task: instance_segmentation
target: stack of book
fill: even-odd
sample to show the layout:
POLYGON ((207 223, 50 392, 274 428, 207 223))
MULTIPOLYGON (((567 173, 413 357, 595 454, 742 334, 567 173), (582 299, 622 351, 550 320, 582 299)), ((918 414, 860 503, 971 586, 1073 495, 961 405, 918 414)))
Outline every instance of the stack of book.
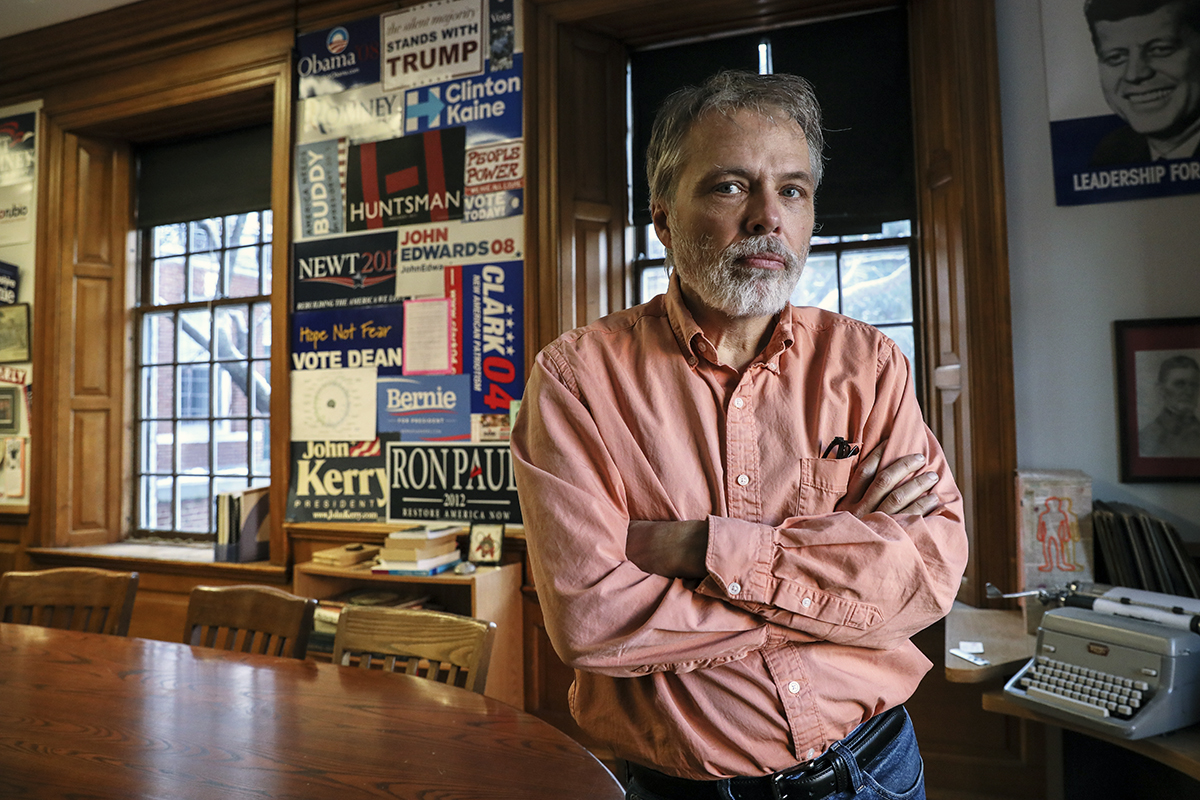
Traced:
POLYGON ((214 553, 214 562, 252 562, 269 558, 270 531, 269 518, 269 486, 248 488, 244 490, 217 494, 215 500, 216 524, 216 539, 214 553))
POLYGON ((1136 506, 1123 503, 1096 501, 1093 507, 1093 519, 1100 556, 1097 560, 1096 578, 1098 582, 1124 587, 1200 599, 1200 573, 1177 531, 1172 525, 1136 506))
POLYGON ((459 523, 430 522, 426 523, 409 523, 388 534, 371 571, 379 574, 430 576, 452 569, 461 561, 457 542, 458 536, 469 532, 469 526, 459 523))

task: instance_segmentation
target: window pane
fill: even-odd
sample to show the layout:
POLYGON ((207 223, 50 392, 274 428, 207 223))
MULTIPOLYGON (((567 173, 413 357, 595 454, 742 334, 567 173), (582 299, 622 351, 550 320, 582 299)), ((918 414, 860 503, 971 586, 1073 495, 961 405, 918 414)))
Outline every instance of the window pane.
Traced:
POLYGON ((169 421, 144 422, 140 427, 140 471, 147 473, 172 473, 174 451, 173 422, 169 421))
POLYGON ((260 222, 262 230, 261 241, 266 242, 273 241, 273 213, 269 208, 260 213, 260 222))
POLYGON ((641 297, 644 302, 659 294, 664 294, 667 290, 669 283, 669 277, 666 268, 662 266, 651 266, 643 269, 641 273, 641 297))
POLYGON ((272 336, 271 323, 271 308, 269 302, 255 303, 252 309, 253 325, 253 337, 250 356, 254 358, 270 358, 272 336))
POLYGON ((178 400, 177 415, 182 418, 206 418, 210 415, 209 400, 209 382, 210 366, 206 363, 179 366, 176 396, 178 400))
POLYGON ((898 325, 894 326, 881 326, 880 330, 894 340, 911 364, 915 364, 915 344, 913 326, 909 325, 898 325))
POLYGON ((190 246, 191 253, 217 250, 221 247, 222 237, 222 218, 213 218, 191 222, 188 229, 191 237, 190 246))
POLYGON ((170 418, 175 415, 172 402, 175 395, 173 382, 174 368, 170 366, 161 367, 144 367, 141 371, 140 397, 141 417, 145 419, 170 418))
POLYGON ((156 258, 163 256, 184 254, 186 247, 186 235, 187 227, 185 223, 159 226, 154 228, 153 239, 153 249, 152 256, 156 258))
POLYGON ((270 412, 270 363, 266 361, 256 361, 252 363, 250 388, 251 412, 253 416, 268 416, 270 412))
POLYGON ((843 313, 869 323, 912 322, 913 314, 909 248, 904 247, 864 250, 848 250, 843 253, 842 266, 843 313))
POLYGON ((209 478, 205 476, 200 477, 182 476, 176 479, 176 496, 175 500, 176 514, 175 530, 183 532, 203 533, 212 532, 210 517, 212 501, 209 478))
POLYGON ((838 302, 837 257, 835 253, 812 253, 809 257, 799 282, 791 297, 792 304, 800 306, 812 306, 835 312, 839 310, 838 302))
POLYGON ((174 357, 174 318, 172 313, 156 313, 143 316, 142 333, 142 364, 159 364, 170 363, 174 357))
POLYGON ((216 423, 216 472, 222 475, 249 475, 249 463, 247 433, 248 423, 243 419, 233 419, 231 420, 221 420, 216 423))
POLYGON ((666 250, 659 239, 654 229, 653 225, 647 225, 644 232, 646 256, 647 259, 656 259, 665 258, 666 254, 666 250))
POLYGON ((219 253, 206 253, 192 254, 189 258, 190 277, 188 301, 205 301, 215 299, 219 296, 220 280, 220 258, 219 253))
POLYGON ((898 221, 883 223, 882 228, 882 234, 883 238, 908 238, 912 236, 912 220, 900 220, 898 221))
POLYGON ((152 295, 150 301, 152 305, 164 305, 185 302, 185 269, 186 259, 182 256, 154 260, 151 277, 152 295))
POLYGON ((225 217, 225 247, 235 248, 258 243, 261 226, 259 214, 255 212, 225 217))
POLYGON ((270 449, 269 420, 253 420, 252 425, 252 439, 250 445, 251 466, 253 475, 270 477, 270 449))
POLYGON ((260 249, 256 246, 250 246, 228 251, 227 256, 227 273, 229 285, 225 294, 229 297, 245 297, 256 296, 260 295, 258 258, 260 249))
POLYGON ((249 358, 249 307, 244 305, 222 306, 216 310, 216 330, 217 342, 215 358, 219 360, 244 359, 249 358))
POLYGON ((266 296, 270 295, 272 291, 272 271, 271 267, 272 251, 271 245, 267 244, 262 247, 261 258, 263 284, 262 289, 262 294, 266 296))
POLYGON ((178 360, 185 363, 190 362, 208 361, 210 357, 211 315, 207 308, 180 312, 179 317, 179 348, 178 360))
POLYGON ((144 476, 140 481, 140 494, 141 500, 138 527, 150 530, 173 530, 171 488, 173 479, 153 476, 144 476))
POLYGON ((202 421, 179 421, 178 426, 178 437, 176 451, 177 457, 176 472, 197 474, 211 472, 211 428, 208 420, 202 421))
POLYGON ((214 399, 213 412, 215 417, 224 418, 249 416, 249 409, 246 391, 246 382, 250 366, 245 362, 223 363, 217 367, 213 384, 214 399))

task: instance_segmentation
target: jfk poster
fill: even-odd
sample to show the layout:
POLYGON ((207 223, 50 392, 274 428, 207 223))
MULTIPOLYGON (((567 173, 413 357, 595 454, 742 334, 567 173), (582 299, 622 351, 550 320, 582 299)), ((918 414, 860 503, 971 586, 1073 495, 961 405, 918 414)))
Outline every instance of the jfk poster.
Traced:
POLYGON ((1078 205, 1200 193, 1200 55, 1195 51, 1200 41, 1200 0, 1180 0, 1146 13, 1143 6, 1131 15, 1122 3, 1086 4, 1084 0, 1041 0, 1055 192, 1058 205, 1078 205), (1102 16, 1094 10, 1108 5, 1102 16), (1191 5, 1191 22, 1184 11, 1191 5))

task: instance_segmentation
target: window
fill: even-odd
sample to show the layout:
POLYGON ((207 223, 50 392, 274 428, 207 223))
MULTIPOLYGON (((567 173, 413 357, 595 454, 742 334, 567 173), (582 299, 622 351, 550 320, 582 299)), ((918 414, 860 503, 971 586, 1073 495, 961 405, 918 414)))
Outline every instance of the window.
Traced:
POLYGON ((270 441, 271 269, 272 213, 266 210, 149 227, 140 231, 140 278, 137 328, 139 332, 137 397, 136 534, 204 539, 215 532, 214 498, 217 493, 270 482, 270 441))

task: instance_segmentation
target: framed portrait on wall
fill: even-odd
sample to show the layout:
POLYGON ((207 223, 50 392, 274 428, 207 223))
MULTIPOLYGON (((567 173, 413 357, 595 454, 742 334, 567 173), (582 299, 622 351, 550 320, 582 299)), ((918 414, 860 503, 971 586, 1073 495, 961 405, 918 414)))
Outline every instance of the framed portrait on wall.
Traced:
POLYGON ((1118 321, 1114 322, 1121 459, 1120 468, 1122 482, 1200 481, 1200 317, 1118 321))
POLYGON ((20 398, 18 393, 21 389, 16 386, 0 386, 0 434, 14 434, 18 432, 20 427, 19 410, 20 406, 19 402, 20 398))
POLYGON ((20 363, 30 361, 30 307, 28 302, 0 307, 0 363, 20 363))

